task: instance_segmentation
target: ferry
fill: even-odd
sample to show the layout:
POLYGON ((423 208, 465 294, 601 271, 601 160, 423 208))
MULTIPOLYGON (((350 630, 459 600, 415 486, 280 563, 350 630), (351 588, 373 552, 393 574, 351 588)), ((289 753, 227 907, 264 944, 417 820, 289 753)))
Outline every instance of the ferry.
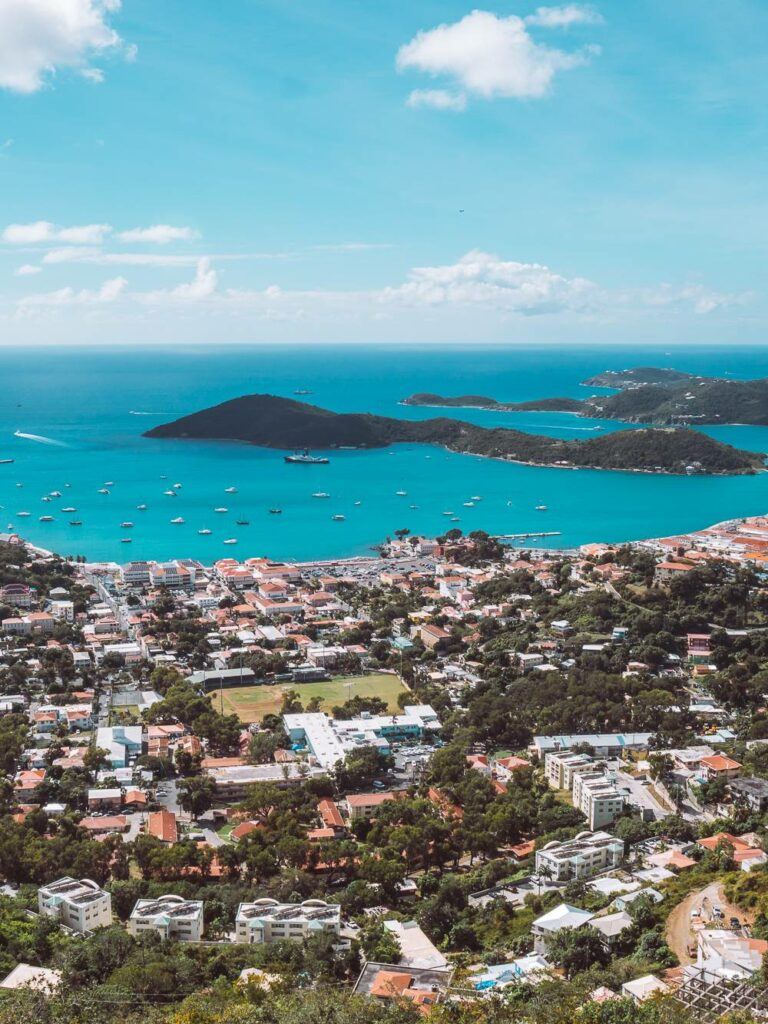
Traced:
POLYGON ((170 519, 170 523, 176 525, 184 524, 185 520, 181 517, 177 517, 171 520, 170 519))
POLYGON ((128 529, 133 528, 134 524, 133 522, 129 521, 125 521, 120 524, 121 525, 121 529, 128 529))
POLYGON ((323 464, 328 464, 330 460, 326 457, 322 456, 314 456, 310 455, 308 449, 295 452, 291 455, 284 456, 284 462, 292 464, 316 465, 323 464))
POLYGON ((221 514, 229 512, 228 508, 224 507, 218 507, 214 509, 214 512, 217 513, 221 514))
POLYGON ((335 514, 331 516, 332 520, 338 522, 345 521, 345 516, 341 514, 335 514))
POLYGON ((233 486, 225 488, 225 493, 227 493, 232 494, 237 493, 237 488, 233 486))
POLYGON ((140 504, 138 505, 137 506, 137 510, 142 511, 146 511, 148 507, 146 504, 140 504))
POLYGON ((39 522, 52 522, 54 521, 54 517, 49 515, 45 515, 40 517, 39 518, 39 522))
POLYGON ((198 529, 198 534, 201 535, 206 536, 211 535, 212 531, 210 529, 204 528, 199 530, 198 529))
POLYGON ((230 539, 225 539, 223 542, 224 544, 229 545, 237 544, 237 538, 228 538, 230 539))

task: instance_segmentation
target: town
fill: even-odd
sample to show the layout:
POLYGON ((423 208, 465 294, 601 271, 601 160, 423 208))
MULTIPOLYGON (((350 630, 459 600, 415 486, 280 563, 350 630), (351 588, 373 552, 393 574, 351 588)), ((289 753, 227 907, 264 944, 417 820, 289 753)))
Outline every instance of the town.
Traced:
POLYGON ((341 993, 367 1001, 372 1020, 497 1021, 664 1021, 760 1020, 768 1007, 764 962, 768 947, 768 519, 756 516, 687 535, 622 545, 590 544, 575 550, 537 549, 477 532, 424 538, 399 530, 371 557, 303 564, 254 557, 243 560, 94 563, 37 550, 15 534, 0 535, 0 814, 0 1000, 34 998, 37 1006, 100 992, 128 992, 145 1017, 191 999, 196 1020, 216 1020, 204 992, 227 984, 230 1001, 253 1004, 280 992, 341 993))

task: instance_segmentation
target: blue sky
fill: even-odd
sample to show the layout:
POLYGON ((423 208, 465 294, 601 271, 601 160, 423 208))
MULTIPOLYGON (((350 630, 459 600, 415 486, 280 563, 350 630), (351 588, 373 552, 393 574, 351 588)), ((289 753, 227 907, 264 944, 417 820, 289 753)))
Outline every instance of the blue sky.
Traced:
POLYGON ((759 0, 630 0, 581 4, 489 3, 478 8, 453 0, 224 0, 0 0, 0 324, 4 343, 364 341, 758 343, 766 339, 766 143, 768 6, 759 0))

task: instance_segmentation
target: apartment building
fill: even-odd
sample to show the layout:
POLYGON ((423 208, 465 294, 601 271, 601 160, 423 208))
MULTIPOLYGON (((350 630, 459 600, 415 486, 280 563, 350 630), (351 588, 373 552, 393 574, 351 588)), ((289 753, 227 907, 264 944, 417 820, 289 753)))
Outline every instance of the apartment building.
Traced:
POLYGON ((319 899, 310 899, 298 904, 284 904, 272 899, 264 898, 251 903, 240 903, 236 917, 235 940, 242 943, 253 944, 270 943, 280 941, 302 941, 315 933, 328 932, 338 935, 341 927, 341 909, 339 905, 327 903, 319 899))
POLYGON ((566 750, 561 752, 546 753, 544 767, 546 781, 552 788, 560 790, 564 789, 571 790, 573 786, 573 776, 580 771, 591 771, 594 765, 594 759, 586 754, 575 754, 566 750))
POLYGON ((603 771, 577 773, 574 777, 572 791, 573 803, 586 817, 590 830, 594 831, 613 822, 620 814, 624 805, 624 796, 618 788, 611 774, 603 771))
POLYGON ((64 877, 38 889, 38 908, 40 913, 59 920, 61 924, 80 933, 86 933, 101 927, 106 927, 112 924, 111 895, 100 888, 96 883, 88 879, 78 880, 68 877, 64 877))
POLYGON ((178 941, 197 942, 201 940, 204 927, 204 905, 203 901, 187 900, 174 894, 168 894, 155 899, 141 899, 136 902, 127 925, 129 933, 135 937, 147 931, 154 931, 164 940, 174 939, 178 941))
POLYGON ((552 841, 536 853, 536 872, 546 874, 552 881, 563 881, 586 878, 620 865, 624 855, 624 842, 605 832, 599 831, 585 831, 576 836, 573 840, 562 842, 552 841))

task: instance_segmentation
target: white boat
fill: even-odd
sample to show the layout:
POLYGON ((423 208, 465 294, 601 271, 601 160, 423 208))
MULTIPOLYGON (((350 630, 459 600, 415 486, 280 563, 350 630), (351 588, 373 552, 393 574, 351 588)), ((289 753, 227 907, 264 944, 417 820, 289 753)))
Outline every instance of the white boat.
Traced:
POLYGON ((340 521, 345 521, 345 516, 341 514, 335 514, 331 517, 333 521, 341 522, 340 521))
POLYGON ((354 502, 355 507, 356 506, 359 506, 363 503, 359 500, 358 500, 354 502))
POLYGON ((166 495, 175 497, 177 493, 173 490, 171 490, 170 489, 163 492, 166 495))
POLYGON ((546 511, 548 507, 546 504, 540 504, 536 506, 535 505, 535 510, 538 511, 546 511))
POLYGON ((68 506, 67 507, 63 507, 61 511, 65 513, 73 513, 77 511, 76 507, 68 506))
POLYGON ((105 487, 103 488, 98 489, 98 493, 106 495, 110 495, 110 491, 105 487))
POLYGON ((114 486, 114 481, 110 480, 106 481, 105 480, 104 486, 106 487, 110 487, 114 486))
POLYGON ((148 507, 146 504, 140 504, 137 506, 137 510, 142 511, 146 511, 148 507))
POLYGON ((180 489, 182 486, 182 484, 180 483, 174 483, 172 486, 174 490, 180 489))
POLYGON ((43 496, 41 499, 42 501, 47 502, 51 502, 52 500, 53 499, 49 496, 43 496))
POLYGON ((233 545, 238 543, 237 538, 231 538, 223 540, 225 541, 222 542, 227 545, 233 545))
POLYGON ((45 515, 40 517, 39 518, 39 522, 52 522, 54 521, 54 517, 49 515, 45 515))
POLYGON ((201 535, 208 536, 206 535, 211 535, 212 531, 210 529, 204 528, 199 530, 198 529, 198 534, 201 535))
POLYGON ((54 497, 61 497, 62 495, 60 491, 56 490, 50 492, 50 496, 53 498, 54 497))
POLYGON ((397 496, 407 496, 407 492, 404 490, 399 490, 395 492, 397 496))
POLYGON ((129 521, 125 521, 121 523, 121 529, 128 529, 133 528, 134 524, 133 522, 129 521))
POLYGON ((225 488, 225 493, 227 493, 232 494, 237 493, 237 488, 233 486, 225 488))
POLYGON ((474 502, 478 502, 482 500, 482 498, 483 497, 475 495, 477 496, 471 496, 471 500, 474 502))
POLYGON ((22 483, 16 483, 16 487, 19 488, 21 488, 25 485, 22 483))
POLYGON ((132 538, 130 537, 123 537, 125 538, 121 538, 121 543, 125 544, 132 543, 132 538))
POLYGON ((171 520, 170 519, 171 524, 177 525, 182 524, 186 521, 181 517, 177 517, 171 520))
POLYGON ((444 516, 451 517, 455 514, 451 511, 445 511, 442 513, 444 516))
POLYGON ((229 511, 228 508, 224 507, 218 507, 214 509, 215 514, 216 513, 226 513, 229 511))
POLYGON ((17 513, 18 518, 19 517, 28 517, 32 514, 28 511, 22 511, 17 513))
POLYGON ((411 510, 415 510, 419 508, 420 507, 416 504, 412 504, 408 506, 411 510))
POLYGON ((465 507, 470 507, 470 508, 475 506, 475 502, 471 500, 463 503, 464 508, 465 507))
POLYGON ((330 497, 330 495, 328 492, 324 492, 313 492, 312 497, 319 499, 324 499, 330 497))

